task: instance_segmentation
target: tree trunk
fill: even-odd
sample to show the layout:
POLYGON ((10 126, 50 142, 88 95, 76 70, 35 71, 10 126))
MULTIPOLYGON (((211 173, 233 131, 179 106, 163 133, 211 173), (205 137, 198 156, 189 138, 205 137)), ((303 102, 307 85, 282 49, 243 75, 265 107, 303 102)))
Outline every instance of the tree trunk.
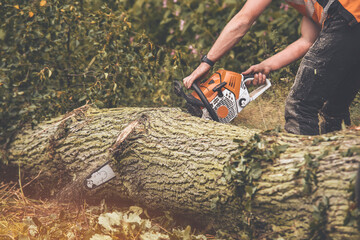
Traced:
POLYGON ((290 134, 270 132, 261 133, 259 138, 254 136, 258 131, 228 124, 222 124, 193 117, 177 109, 171 108, 144 108, 96 109, 84 106, 60 118, 41 124, 34 129, 27 129, 17 136, 10 149, 9 156, 9 166, 20 166, 23 183, 31 182, 25 189, 27 193, 40 198, 56 197, 60 200, 74 201, 110 199, 121 204, 129 201, 155 211, 163 210, 170 211, 175 215, 194 220, 197 224, 210 226, 243 236, 273 238, 282 236, 286 239, 324 239, 328 238, 341 239, 360 239, 356 221, 359 222, 359 213, 354 204, 354 180, 360 160, 360 131, 348 130, 329 135, 314 137, 295 136, 290 134), (109 161, 116 175, 114 179, 94 189, 87 189, 84 184, 87 177, 94 171, 109 161), (251 157, 252 153, 272 156, 256 159, 251 157))

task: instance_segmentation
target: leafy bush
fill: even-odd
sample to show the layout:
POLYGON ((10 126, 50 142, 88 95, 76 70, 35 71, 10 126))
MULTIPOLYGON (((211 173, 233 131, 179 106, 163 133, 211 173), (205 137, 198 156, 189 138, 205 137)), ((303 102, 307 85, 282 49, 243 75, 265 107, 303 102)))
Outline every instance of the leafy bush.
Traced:
POLYGON ((0 2, 0 45, 1 53, 0 74, 0 117, 1 121, 0 140, 2 144, 9 142, 9 136, 26 121, 36 125, 39 121, 70 110, 90 101, 100 107, 110 107, 136 105, 169 105, 173 101, 167 92, 170 88, 170 84, 165 83, 174 70, 173 66, 178 65, 177 53, 171 56, 167 49, 155 46, 145 34, 134 32, 131 24, 128 20, 128 13, 119 6, 114 10, 103 4, 97 9, 90 8, 82 1, 24 1, 19 5, 14 5, 13 1, 8 0, 0 2))
MULTIPOLYGON (((156 45, 164 45, 178 50, 187 55, 187 68, 182 67, 187 75, 198 63, 200 56, 207 52, 225 25, 241 8, 246 1, 224 0, 186 0, 182 1, 172 0, 138 0, 125 6, 129 11, 136 29, 144 28, 145 32, 156 45)), ((248 68, 251 64, 256 64, 283 48, 298 38, 299 34, 299 22, 301 19, 296 11, 280 1, 274 1, 270 6, 260 17, 249 32, 242 40, 240 44, 231 51, 227 57, 222 59, 216 66, 239 72, 243 71, 248 68)), ((289 68, 284 68, 275 77, 276 80, 282 77, 292 76, 294 71, 289 68)))

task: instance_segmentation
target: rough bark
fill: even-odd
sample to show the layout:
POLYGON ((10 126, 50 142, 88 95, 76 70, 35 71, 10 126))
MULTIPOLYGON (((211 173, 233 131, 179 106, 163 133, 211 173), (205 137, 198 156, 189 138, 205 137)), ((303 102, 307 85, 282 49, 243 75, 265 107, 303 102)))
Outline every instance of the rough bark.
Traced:
POLYGON ((240 193, 234 190, 240 187, 226 177, 225 170, 234 160, 233 154, 239 153, 239 144, 234 139, 244 140, 245 145, 257 131, 229 124, 222 124, 193 117, 177 109, 169 108, 128 108, 99 110, 85 106, 57 119, 41 124, 34 129, 27 129, 17 136, 10 149, 9 156, 10 166, 19 165, 22 173, 22 182, 26 183, 37 176, 26 189, 32 196, 43 197, 55 197, 60 200, 89 201, 107 198, 120 203, 129 201, 153 210, 165 210, 215 228, 248 235, 272 238, 281 236, 287 239, 305 239, 318 236, 340 239, 358 239, 360 236, 356 226, 343 223, 359 220, 353 205, 352 186, 360 160, 360 131, 349 130, 329 135, 314 137, 301 137, 283 133, 262 133, 261 137, 270 145, 288 145, 286 151, 271 161, 261 162, 262 175, 250 184, 255 189, 253 193, 240 193), (92 190, 85 189, 84 179, 94 170, 109 161, 116 173, 116 178, 92 190))

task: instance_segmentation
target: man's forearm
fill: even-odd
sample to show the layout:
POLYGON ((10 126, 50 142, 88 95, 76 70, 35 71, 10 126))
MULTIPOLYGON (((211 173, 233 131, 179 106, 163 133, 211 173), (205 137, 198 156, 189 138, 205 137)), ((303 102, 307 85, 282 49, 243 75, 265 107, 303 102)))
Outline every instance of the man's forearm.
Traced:
POLYGON ((257 18, 265 9, 271 2, 271 0, 248 0, 243 7, 239 13, 237 13, 225 27, 220 35, 210 50, 207 55, 209 59, 215 62, 218 60, 237 44, 247 32, 257 18))
POLYGON ((207 55, 209 59, 210 59, 215 62, 217 61, 237 44, 242 38, 246 33, 251 26, 252 23, 246 22, 246 20, 241 20, 239 21, 235 19, 232 19, 226 26, 210 50, 207 55))
POLYGON ((301 23, 301 36, 298 40, 291 44, 282 51, 267 59, 262 62, 263 65, 270 67, 271 71, 277 70, 299 59, 304 56, 309 49, 317 38, 319 33, 320 29, 312 20, 304 16, 301 23))
MULTIPOLYGON (((211 61, 216 62, 230 50, 235 44, 239 42, 249 29, 255 20, 265 9, 271 2, 273 0, 247 0, 243 7, 232 19, 226 26, 208 53, 207 56, 211 61)), ((208 73, 210 69, 210 65, 204 62, 202 62, 191 74, 183 79, 184 85, 186 88, 190 88, 195 81, 202 78, 208 73)))
POLYGON ((270 67, 271 71, 274 71, 288 65, 304 56, 309 49, 311 47, 312 43, 307 41, 302 38, 300 38, 280 52, 265 60, 262 63, 270 67))

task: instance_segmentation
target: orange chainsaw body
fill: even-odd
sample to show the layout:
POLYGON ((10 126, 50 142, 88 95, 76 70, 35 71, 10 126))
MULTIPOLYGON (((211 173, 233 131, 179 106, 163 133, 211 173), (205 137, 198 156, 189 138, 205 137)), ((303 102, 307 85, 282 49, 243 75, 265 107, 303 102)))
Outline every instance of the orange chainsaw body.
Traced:
MULTIPOLYGON (((198 82, 197 84, 208 100, 210 102, 216 97, 218 93, 212 90, 222 82, 226 82, 227 84, 223 87, 234 93, 237 100, 239 97, 240 90, 242 79, 243 79, 243 75, 238 73, 222 69, 220 70, 219 70, 215 73, 207 80, 203 82, 198 82)), ((195 92, 190 93, 196 98, 200 100, 199 96, 195 92)))
POLYGON ((187 101, 188 111, 194 115, 207 119, 212 119, 223 123, 227 123, 233 120, 242 109, 249 103, 255 99, 271 86, 270 80, 266 79, 266 83, 249 93, 245 83, 254 79, 254 75, 249 75, 245 76, 241 74, 222 69, 215 72, 211 77, 206 80, 201 82, 193 83, 192 87, 195 91, 188 95, 185 94, 181 86, 181 83, 177 81, 174 82, 175 93, 183 98, 187 101))
MULTIPOLYGON (((221 69, 214 73, 210 78, 203 82, 198 82, 197 84, 205 96, 207 100, 211 103, 213 103, 216 97, 219 96, 219 91, 214 91, 214 89, 222 83, 227 83, 221 89, 222 93, 226 88, 228 91, 227 97, 232 97, 233 104, 222 104, 214 109, 216 113, 220 120, 222 119, 226 119, 230 117, 232 120, 237 114, 237 109, 235 105, 236 100, 239 99, 241 84, 243 79, 243 75, 238 73, 226 70, 221 69)), ((201 100, 200 99, 199 95, 195 92, 190 93, 197 99, 201 100)), ((230 121, 230 119, 225 121, 230 121)))

